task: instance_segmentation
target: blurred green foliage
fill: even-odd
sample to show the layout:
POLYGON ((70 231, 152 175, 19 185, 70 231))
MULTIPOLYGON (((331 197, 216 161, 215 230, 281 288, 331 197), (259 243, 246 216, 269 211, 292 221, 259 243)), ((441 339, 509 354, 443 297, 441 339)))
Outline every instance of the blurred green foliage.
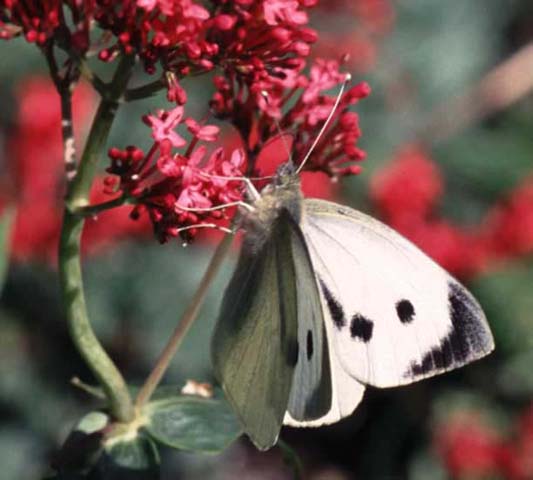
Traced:
MULTIPOLYGON (((482 400, 491 415, 514 417, 531 401, 533 393, 533 262, 529 259, 505 264, 475 280, 471 286, 485 309, 496 338, 497 349, 493 355, 468 368, 401 389, 369 392, 353 416, 336 425, 316 430, 286 430, 282 437, 300 453, 308 478, 384 478, 440 479, 448 478, 430 446, 432 429, 442 405, 461 405, 460 391, 482 400)), ((361 145, 368 153, 364 174, 345 182, 343 192, 346 204, 368 211, 368 183, 375 171, 391 159, 394 148, 410 141, 437 106, 476 83, 494 65, 528 40, 533 40, 533 11, 529 0, 398 0, 395 28, 381 46, 376 67, 363 76, 373 87, 373 94, 358 107, 364 132, 361 145), (390 98, 391 88, 407 77, 409 88, 390 98)), ((11 264, 2 295, 0 313, 0 479, 41 478, 54 453, 81 416, 99 405, 84 393, 69 385, 70 377, 77 376, 90 383, 94 380, 70 343, 58 299, 57 272, 45 264, 11 264)), ((86 260, 85 273, 90 314, 96 331, 131 384, 139 384, 145 378, 192 295, 212 253, 212 245, 200 243, 184 249, 178 243, 160 246, 153 239, 115 244, 110 250, 86 260)), ((443 203, 443 214, 466 224, 478 222, 490 206, 533 170, 533 100, 530 95, 517 104, 434 145, 432 152, 446 178, 447 188, 443 203)), ((163 478, 211 479, 244 478, 289 478, 291 469, 284 465, 279 449, 260 455, 244 439, 219 457, 165 452, 163 478)), ((199 318, 185 340, 165 379, 174 386, 189 378, 212 382, 208 344, 220 298, 231 269, 229 263, 217 278, 199 318)), ((34 47, 19 40, 1 44, 0 69, 2 140, 3 144, 15 110, 13 90, 23 76, 45 72, 45 65, 34 47)), ((123 146, 149 136, 139 117, 165 100, 159 97, 127 106, 120 114, 110 143, 123 146)), ((209 83, 195 81, 183 84, 191 93, 188 108, 198 102, 196 117, 209 96, 209 83)), ((313 19, 322 29, 335 28, 324 15, 313 19)))

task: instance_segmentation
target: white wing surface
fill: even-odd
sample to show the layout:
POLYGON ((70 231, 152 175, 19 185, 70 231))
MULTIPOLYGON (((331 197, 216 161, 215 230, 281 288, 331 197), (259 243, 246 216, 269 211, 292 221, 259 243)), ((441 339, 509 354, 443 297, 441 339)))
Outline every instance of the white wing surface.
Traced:
MULTIPOLYGON (((360 400, 364 387, 353 380, 378 387, 390 387, 408 383, 458 367, 488 354, 494 347, 493 339, 483 311, 475 299, 462 285, 415 246, 392 229, 374 219, 355 210, 330 202, 319 200, 305 200, 305 213, 300 225, 302 229, 321 291, 328 338, 333 381, 333 408, 323 419, 323 423, 330 423, 350 413, 360 400)), ((285 423, 291 423, 286 415, 285 423)))

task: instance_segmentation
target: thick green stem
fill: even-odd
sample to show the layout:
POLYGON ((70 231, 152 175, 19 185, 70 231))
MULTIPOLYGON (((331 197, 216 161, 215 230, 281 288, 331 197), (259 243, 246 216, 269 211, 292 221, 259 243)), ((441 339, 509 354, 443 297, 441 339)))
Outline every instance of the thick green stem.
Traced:
POLYGON ((71 336, 75 345, 102 387, 109 402, 112 415, 119 421, 126 422, 134 418, 132 402, 125 381, 113 362, 104 350, 93 332, 88 316, 84 293, 81 265, 81 235, 85 219, 73 212, 78 208, 87 205, 89 201, 89 191, 96 172, 96 167, 105 147, 120 99, 125 89, 133 68, 133 58, 124 58, 118 67, 107 94, 101 101, 92 125, 77 173, 68 189, 59 248, 59 270, 61 291, 66 312, 71 336))
POLYGON ((209 288, 230 248, 233 238, 233 234, 227 234, 218 246, 202 279, 188 307, 182 316, 173 334, 160 356, 155 366, 139 392, 136 401, 136 408, 139 409, 148 401, 160 382, 177 350, 190 327, 194 322, 204 301, 209 288))
POLYGON ((124 57, 119 65, 112 81, 107 88, 106 93, 99 106, 92 125, 79 167, 78 172, 67 193, 67 208, 73 209, 87 205, 90 190, 96 171, 100 159, 119 105, 120 100, 124 93, 128 81, 131 75, 134 59, 130 57, 124 57))

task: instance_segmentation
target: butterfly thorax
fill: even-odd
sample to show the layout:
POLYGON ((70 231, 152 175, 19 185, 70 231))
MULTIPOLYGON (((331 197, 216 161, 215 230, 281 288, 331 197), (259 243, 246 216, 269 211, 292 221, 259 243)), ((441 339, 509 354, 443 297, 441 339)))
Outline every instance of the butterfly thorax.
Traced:
POLYGON ((247 211, 243 212, 242 226, 247 232, 245 243, 247 248, 250 248, 255 251, 259 250, 266 240, 268 240, 273 225, 282 210, 286 210, 297 224, 299 223, 302 212, 302 203, 303 197, 301 192, 299 176, 295 175, 278 174, 272 183, 263 188, 259 197, 252 203, 253 211, 247 211))

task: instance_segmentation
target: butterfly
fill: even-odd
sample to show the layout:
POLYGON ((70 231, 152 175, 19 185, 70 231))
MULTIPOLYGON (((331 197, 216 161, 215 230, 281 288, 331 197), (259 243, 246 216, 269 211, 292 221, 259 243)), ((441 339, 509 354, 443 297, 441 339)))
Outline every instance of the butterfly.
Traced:
POLYGON ((356 210, 328 201, 303 198, 298 177, 290 161, 280 169, 273 183, 265 187, 243 219, 245 234, 236 268, 224 295, 212 342, 212 359, 216 375, 245 432, 259 449, 267 449, 275 444, 283 424, 299 427, 316 426, 333 423, 352 413, 361 400, 366 386, 389 387, 406 384, 456 368, 487 355, 495 346, 482 308, 468 290, 409 241, 382 223, 356 210))
POLYGON ((351 414, 362 399, 366 386, 385 388, 407 384, 448 371, 485 356, 495 348, 493 338, 481 306, 465 287, 409 241, 383 223, 354 209, 329 201, 303 198, 298 174, 331 118, 342 94, 342 88, 336 103, 309 152, 297 169, 291 159, 280 167, 272 182, 259 193, 248 183, 252 205, 243 210, 241 225, 245 232, 236 268, 226 289, 212 339, 211 354, 215 374, 249 438, 262 451, 276 444, 282 426, 314 427, 333 423, 351 414))

